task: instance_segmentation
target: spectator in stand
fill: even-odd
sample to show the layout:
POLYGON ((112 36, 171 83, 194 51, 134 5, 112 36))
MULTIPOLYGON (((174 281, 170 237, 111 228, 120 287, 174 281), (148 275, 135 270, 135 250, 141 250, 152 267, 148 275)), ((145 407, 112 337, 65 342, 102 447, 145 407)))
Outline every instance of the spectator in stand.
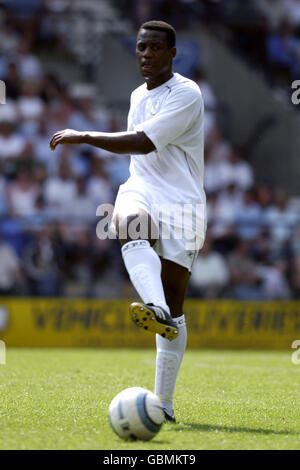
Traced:
POLYGON ((287 16, 287 3, 286 5, 287 0, 257 0, 257 5, 265 17, 267 29, 270 32, 274 31, 278 29, 281 23, 287 16))
MULTIPOLYGON (((93 253, 93 268, 92 272, 93 280, 90 293, 93 298, 109 298, 114 299, 122 297, 122 290, 127 279, 121 270, 117 268, 117 264, 112 262, 112 254, 109 250, 109 246, 105 242, 107 240, 102 240, 105 244, 105 248, 100 255, 93 253)), ((109 243, 111 243, 110 239, 109 243)))
POLYGON ((204 183, 206 192, 208 193, 223 190, 229 179, 224 177, 227 172, 227 163, 232 152, 232 148, 230 144, 222 139, 220 131, 216 125, 211 131, 206 141, 205 150, 205 162, 204 183))
POLYGON ((298 253, 292 258, 291 265, 291 286, 293 294, 293 298, 300 299, 300 253, 298 253))
POLYGON ((1 165, 0 168, 0 219, 1 219, 6 216, 7 216, 8 212, 7 201, 7 183, 4 177, 1 173, 1 165))
POLYGON ((212 241, 208 235, 204 244, 194 264, 190 280, 190 295, 203 298, 215 298, 219 296, 228 283, 230 277, 228 268, 224 257, 219 253, 212 249, 212 241))
POLYGON ((11 183, 8 187, 7 192, 7 197, 9 212, 12 217, 23 217, 32 216, 35 212, 35 204, 36 200, 40 193, 40 187, 33 178, 31 172, 28 167, 24 166, 20 166, 17 172, 15 181, 11 183))
POLYGON ((1 73, 6 69, 7 63, 5 59, 16 51, 19 43, 19 35, 16 30, 13 26, 12 22, 9 20, 7 16, 3 16, 0 21, 0 52, 2 56, 0 60, 0 65, 1 63, 0 67, 1 73))
POLYGON ((17 106, 20 120, 22 124, 21 125, 20 130, 24 136, 29 137, 35 137, 37 130, 38 124, 38 120, 42 115, 44 111, 44 106, 43 102, 39 96, 39 92, 38 83, 31 81, 23 82, 21 96, 19 97, 17 106))
POLYGON ((111 154, 107 162, 106 168, 109 176, 109 179, 113 192, 116 196, 118 188, 121 184, 128 179, 130 175, 129 171, 130 159, 129 155, 120 157, 119 155, 115 155, 115 156, 111 154))
POLYGON ((77 177, 75 182, 76 184, 76 190, 73 198, 68 201, 65 206, 66 217, 70 219, 71 223, 77 225, 85 225, 92 222, 96 220, 96 208, 93 202, 89 196, 86 190, 86 180, 82 177, 77 177))
POLYGON ((241 193, 238 189, 234 184, 229 184, 224 190, 219 193, 215 206, 213 216, 211 220, 211 233, 214 238, 220 238, 230 236, 235 233, 234 226, 237 214, 240 209, 242 202, 242 197, 241 193))
POLYGON ((36 81, 42 79, 42 68, 41 63, 37 56, 31 52, 31 45, 29 41, 22 37, 19 42, 18 49, 17 53, 13 59, 16 63, 20 74, 21 80, 27 81, 28 80, 32 80, 36 81))
MULTIPOLYGON (((26 141, 24 137, 17 131, 16 116, 9 116, 1 118, 1 112, 0 114, 0 159, 2 167, 3 173, 8 177, 12 177, 16 170, 16 164, 20 159, 25 157, 25 156, 29 150, 29 145, 26 141)), ((10 105, 6 105, 2 107, 5 108, 10 105)))
POLYGON ((69 120, 74 108, 71 102, 69 100, 68 102, 64 100, 59 102, 60 103, 55 103, 47 110, 49 114, 47 122, 48 132, 50 134, 58 128, 69 128, 69 120))
POLYGON ((64 250, 59 238, 51 226, 47 226, 39 231, 34 239, 29 243, 28 243, 23 252, 23 266, 29 280, 30 290, 30 295, 45 296, 56 296, 60 295, 61 289, 61 272, 64 262, 64 250))
POLYGON ((258 183, 255 188, 256 196, 256 200, 259 205, 264 211, 270 207, 272 203, 273 199, 273 191, 269 184, 265 183, 258 183))
POLYGON ((214 160, 212 152, 208 149, 206 149, 204 154, 205 160, 204 184, 204 187, 207 195, 221 190, 223 188, 221 178, 221 173, 222 163, 214 160))
MULTIPOLYGON (((87 129, 94 130, 100 129, 104 132, 109 132, 111 129, 110 117, 104 108, 95 108, 93 99, 92 99, 90 90, 81 90, 79 89, 75 95, 75 109, 71 112, 67 128, 77 129, 82 131, 87 129)), ((92 155, 90 146, 86 145, 83 145, 78 148, 74 148, 72 166, 74 173, 79 176, 87 176, 90 170, 90 159, 92 155)))
POLYGON ((250 245, 248 241, 243 240, 238 242, 237 246, 229 256, 228 259, 228 263, 231 276, 231 288, 228 292, 228 296, 235 299, 244 300, 264 300, 264 295, 260 285, 260 279, 257 273, 257 265, 250 253, 250 245))
POLYGON ((273 265, 269 262, 265 264, 262 264, 257 267, 257 275, 261 282, 261 287, 263 295, 266 300, 285 300, 290 298, 290 290, 287 279, 286 275, 287 269, 287 264, 282 260, 278 260, 273 263, 273 265))
POLYGON ((62 229, 66 256, 66 268, 64 272, 66 276, 66 281, 64 285, 63 296, 79 297, 89 297, 92 289, 91 265, 93 261, 93 257, 92 234, 87 225, 76 226, 70 227, 70 224, 64 224, 63 231, 62 229))
POLYGON ((7 99, 11 99, 14 100, 18 99, 21 93, 21 83, 18 71, 15 63, 13 62, 9 62, 7 66, 7 70, 5 76, 4 74, 4 78, 6 89, 6 93, 7 99))
POLYGON ((104 165, 105 161, 102 159, 94 157, 92 163, 91 176, 87 184, 87 193, 91 201, 94 205, 95 211, 99 204, 113 204, 113 194, 112 189, 107 172, 104 165))
POLYGON ((45 184, 44 189, 44 197, 47 204, 54 217, 63 218, 68 215, 67 209, 74 199, 76 195, 76 184, 73 177, 72 172, 69 165, 65 160, 60 163, 58 175, 50 177, 45 184))
POLYGON ((204 103, 205 109, 204 132, 205 138, 209 135, 216 126, 217 99, 212 88, 210 84, 207 80, 206 76, 204 72, 201 68, 198 68, 195 73, 193 79, 198 85, 201 91, 204 103))
POLYGON ((295 35, 292 26, 287 20, 283 20, 280 25, 279 30, 268 36, 266 41, 267 57, 270 69, 273 76, 275 76, 275 80, 279 83, 288 81, 299 78, 300 74, 299 54, 300 40, 295 35))
POLYGON ((209 227, 211 228, 216 216, 215 217, 217 203, 218 197, 218 192, 216 191, 212 191, 207 194, 207 220, 207 222, 209 227))
POLYGON ((63 58, 70 57, 70 56, 66 42, 66 34, 72 23, 72 15, 67 13, 70 8, 73 0, 44 0, 45 15, 41 19, 40 30, 39 32, 41 37, 54 48, 57 55, 63 58))
POLYGON ((299 216, 296 210, 290 207, 289 208, 286 192, 282 189, 276 189, 274 199, 274 204, 267 209, 264 216, 266 225, 270 228, 271 241, 273 242, 274 246, 280 248, 283 244, 289 240, 292 234, 292 230, 296 225, 299 220, 299 216))
POLYGON ((33 156, 36 161, 46 167, 48 174, 52 176, 58 174, 59 161, 63 152, 58 152, 55 156, 48 145, 50 136, 49 132, 48 127, 47 115, 43 115, 38 118, 37 124, 37 133, 30 141, 32 146, 33 156))
POLYGON ((229 184, 233 184, 242 191, 249 189, 253 185, 254 181, 253 171, 250 165, 246 161, 242 159, 242 151, 236 146, 234 146, 227 160, 223 161, 220 167, 220 173, 221 183, 222 187, 226 187, 229 184))
POLYGON ((212 130, 207 139, 205 145, 206 149, 212 154, 212 160, 215 162, 221 162, 225 161, 229 158, 231 151, 232 147, 230 143, 222 138, 221 131, 216 125, 212 130))
POLYGON ((259 64, 264 64, 265 58, 265 50, 264 45, 265 39, 265 23, 264 16, 256 2, 252 0, 232 0, 224 2, 224 22, 231 30, 233 35, 232 40, 232 47, 238 52, 242 52, 246 55, 247 59, 255 62, 259 64))
POLYGON ((300 227, 299 220, 296 225, 294 227, 291 234, 290 243, 291 251, 293 255, 297 255, 300 254, 300 227))
POLYGON ((59 105, 63 98, 66 97, 65 91, 59 80, 52 73, 48 73, 43 76, 40 85, 40 96, 44 103, 48 105, 59 105))
POLYGON ((300 20, 300 1, 298 0, 284 0, 284 7, 286 11, 286 16, 288 20, 297 34, 297 36, 299 36, 300 20))
POLYGON ((86 129, 90 129, 92 130, 100 128, 105 132, 109 132, 111 128, 110 123, 110 119, 106 111, 100 108, 96 109, 94 105, 93 99, 89 90, 85 91, 78 90, 81 96, 77 97, 76 102, 76 107, 70 116, 69 120, 69 124, 70 128, 78 129, 80 132, 86 129))
POLYGON ((42 8, 43 0, 10 0, 5 2, 10 13, 10 15, 17 29, 22 31, 22 32, 27 39, 31 41, 34 41, 36 37, 36 31, 38 27, 39 18, 39 14, 42 8))
POLYGON ((254 240, 259 236, 262 229, 263 221, 262 215, 262 211, 260 207, 255 200, 255 190, 247 190, 243 195, 243 200, 240 206, 237 210, 235 220, 235 224, 237 235, 243 240, 254 240))
POLYGON ((0 261, 1 259, 0 268, 0 295, 15 295, 20 292, 20 288, 25 282, 24 276, 21 269, 20 262, 16 253, 10 245, 2 240, 0 236, 0 261))

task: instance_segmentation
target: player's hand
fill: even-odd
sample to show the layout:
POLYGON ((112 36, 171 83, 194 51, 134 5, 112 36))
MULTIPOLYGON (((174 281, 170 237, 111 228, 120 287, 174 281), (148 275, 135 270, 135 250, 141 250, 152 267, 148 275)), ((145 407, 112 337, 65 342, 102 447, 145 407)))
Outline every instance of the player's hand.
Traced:
POLYGON ((50 146, 51 150, 55 150, 56 146, 59 144, 66 144, 79 145, 83 143, 83 133, 70 129, 66 129, 55 133, 51 139, 49 146, 50 146))

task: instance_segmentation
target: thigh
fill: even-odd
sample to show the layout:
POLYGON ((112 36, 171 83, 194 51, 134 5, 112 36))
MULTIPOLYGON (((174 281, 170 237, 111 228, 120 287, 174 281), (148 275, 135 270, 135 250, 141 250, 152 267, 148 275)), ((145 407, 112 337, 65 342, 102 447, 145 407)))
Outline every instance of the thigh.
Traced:
POLYGON ((133 240, 148 240, 152 246, 158 238, 158 231, 155 224, 150 215, 151 213, 151 199, 145 184, 142 189, 139 183, 140 182, 128 180, 126 183, 120 186, 116 200, 112 220, 112 224, 116 229, 121 245, 133 240))
POLYGON ((121 246, 130 241, 137 240, 148 240, 151 246, 153 246, 157 240, 158 236, 158 231, 149 214, 145 210, 141 209, 138 209, 133 213, 116 212, 114 218, 114 222, 118 235, 121 246))
POLYGON ((166 299, 166 301, 171 311, 172 316, 175 318, 183 314, 183 305, 188 284, 190 276, 190 273, 188 269, 172 261, 165 259, 161 258, 162 266, 162 272, 161 276, 166 299))

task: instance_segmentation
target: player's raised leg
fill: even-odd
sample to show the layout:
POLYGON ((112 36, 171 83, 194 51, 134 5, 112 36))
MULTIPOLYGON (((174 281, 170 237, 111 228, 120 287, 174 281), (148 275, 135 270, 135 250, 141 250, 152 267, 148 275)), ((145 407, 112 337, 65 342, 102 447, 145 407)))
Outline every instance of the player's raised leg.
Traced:
POLYGON ((172 319, 169 307, 166 300, 161 277, 161 271, 162 267, 160 258, 152 247, 157 238, 153 232, 153 223, 148 213, 141 209, 138 209, 135 214, 127 215, 117 213, 115 217, 115 224, 122 247, 122 256, 131 281, 139 294, 143 302, 136 302, 131 305, 130 309, 133 321, 140 327, 151 332, 157 333, 170 340, 175 338, 178 334, 178 329, 176 324, 172 319))

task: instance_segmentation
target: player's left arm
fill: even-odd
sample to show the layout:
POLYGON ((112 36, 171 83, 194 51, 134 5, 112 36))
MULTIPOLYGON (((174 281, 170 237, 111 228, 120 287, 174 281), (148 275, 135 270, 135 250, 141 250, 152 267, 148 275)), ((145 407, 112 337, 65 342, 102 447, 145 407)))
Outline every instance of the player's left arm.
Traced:
POLYGON ((50 149, 55 150, 56 146, 60 144, 70 144, 74 145, 87 144, 103 149, 116 154, 148 154, 156 149, 153 143, 143 131, 124 132, 114 133, 90 132, 86 131, 82 132, 70 129, 65 129, 54 134, 50 142, 50 149))

